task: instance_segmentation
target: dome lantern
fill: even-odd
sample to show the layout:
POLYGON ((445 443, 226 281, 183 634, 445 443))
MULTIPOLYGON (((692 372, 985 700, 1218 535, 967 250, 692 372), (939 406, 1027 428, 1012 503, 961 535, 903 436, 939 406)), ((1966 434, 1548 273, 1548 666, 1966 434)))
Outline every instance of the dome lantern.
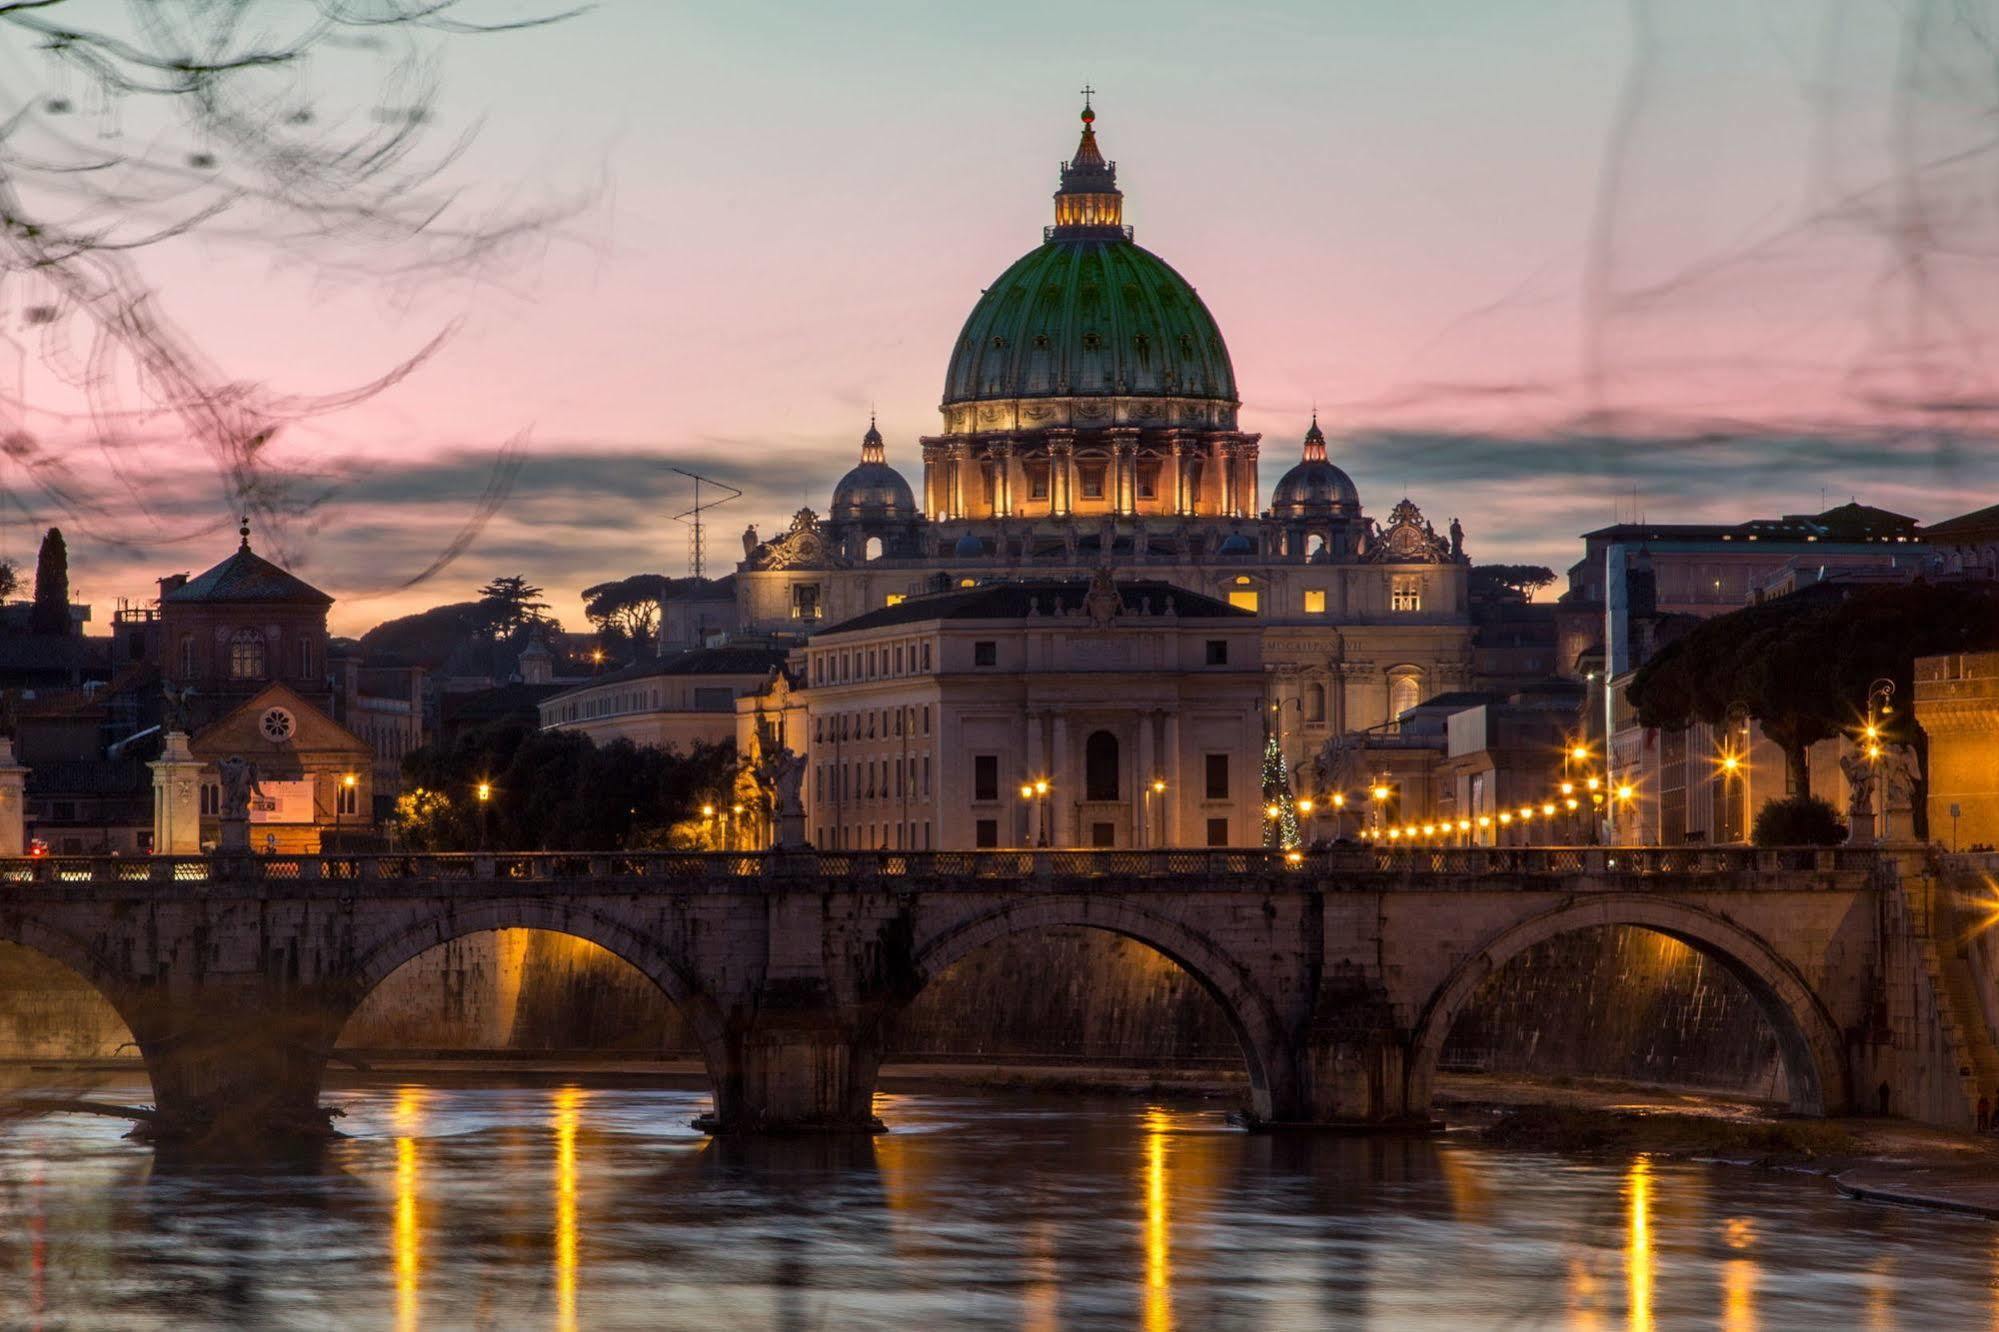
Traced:
POLYGON ((1315 409, 1310 427, 1304 436, 1301 461, 1281 478, 1272 492, 1270 510, 1271 516, 1283 518, 1358 518, 1361 512, 1357 488, 1342 470, 1328 460, 1325 436, 1318 423, 1315 409))
POLYGON ((1083 127, 1075 158, 1061 167, 1061 185, 1055 195, 1055 225, 1052 236, 1078 236, 1094 234, 1122 234, 1122 195, 1116 184, 1116 165, 1103 157, 1097 144, 1094 128, 1095 114, 1088 99, 1093 90, 1087 87, 1083 91, 1086 101, 1081 117, 1083 127))

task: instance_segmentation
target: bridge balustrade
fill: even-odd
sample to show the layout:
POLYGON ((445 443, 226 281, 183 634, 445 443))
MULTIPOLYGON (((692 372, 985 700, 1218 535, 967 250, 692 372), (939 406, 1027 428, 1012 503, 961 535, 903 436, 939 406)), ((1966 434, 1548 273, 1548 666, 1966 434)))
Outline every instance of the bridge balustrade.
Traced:
POLYGON ((1275 849, 884 851, 431 853, 158 857, 27 857, 0 860, 0 883, 85 884, 354 881, 568 883, 609 880, 728 882, 749 879, 996 881, 1107 879, 1227 880, 1304 874, 1335 879, 1350 875, 1671 877, 1868 871, 1898 848, 1602 847, 1367 847, 1288 852, 1275 849))

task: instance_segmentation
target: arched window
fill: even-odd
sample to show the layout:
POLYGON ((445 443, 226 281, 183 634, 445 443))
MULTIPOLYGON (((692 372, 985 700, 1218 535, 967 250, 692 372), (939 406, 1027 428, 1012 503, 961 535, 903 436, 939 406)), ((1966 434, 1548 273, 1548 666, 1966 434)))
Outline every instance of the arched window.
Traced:
POLYGON ((1085 798, 1090 801, 1115 801, 1120 798, 1119 745, 1117 738, 1110 732, 1101 730, 1092 733, 1086 740, 1085 753, 1085 798))
POLYGON ((864 559, 869 562, 881 558, 884 549, 882 539, 878 536, 867 538, 864 547, 864 559))
POLYGON ((264 639, 260 631, 245 628, 235 632, 229 642, 229 678, 236 680, 251 680, 263 678, 266 672, 264 639))
POLYGON ((1389 720, 1398 720, 1407 711, 1417 706, 1422 700, 1422 683, 1421 672, 1410 667, 1391 675, 1389 679, 1389 720))
POLYGON ((196 651, 195 640, 192 635, 183 635, 180 641, 180 675, 183 682, 192 680, 196 672, 196 651))
POLYGON ((1326 719, 1326 688, 1320 683, 1309 683, 1306 687, 1303 700, 1306 722, 1323 723, 1326 719))

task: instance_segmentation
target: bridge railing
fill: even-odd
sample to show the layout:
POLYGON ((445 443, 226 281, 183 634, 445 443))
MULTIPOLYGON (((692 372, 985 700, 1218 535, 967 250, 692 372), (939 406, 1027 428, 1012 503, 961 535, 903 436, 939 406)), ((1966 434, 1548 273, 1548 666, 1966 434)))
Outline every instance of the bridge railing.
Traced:
POLYGON ((1883 862, 1881 848, 1612 847, 1438 848, 1367 846, 1289 852, 1269 849, 899 851, 418 853, 351 855, 252 855, 179 857, 51 856, 0 859, 0 883, 202 885, 211 882, 308 882, 485 881, 519 883, 596 880, 711 881, 806 878, 837 880, 1230 879, 1298 874, 1338 879, 1343 876, 1644 877, 1871 871, 1883 862))

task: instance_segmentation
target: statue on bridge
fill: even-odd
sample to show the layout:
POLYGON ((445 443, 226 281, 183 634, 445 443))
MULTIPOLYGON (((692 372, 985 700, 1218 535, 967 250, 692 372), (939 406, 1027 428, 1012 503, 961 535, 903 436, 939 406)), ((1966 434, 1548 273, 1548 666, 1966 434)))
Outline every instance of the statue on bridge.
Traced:
POLYGON ((777 845, 779 849, 796 849, 806 845, 806 814, 800 789, 807 768, 804 758, 769 736, 760 737, 760 754, 756 769, 757 782, 771 802, 776 821, 777 845))
POLYGON ((1857 749, 1839 756, 1839 765, 1847 781, 1849 792, 1848 819, 1850 844, 1869 845, 1874 841, 1874 812, 1872 798, 1876 780, 1875 760, 1857 749))
POLYGON ((230 756, 218 765, 221 787, 220 809, 221 835, 220 849, 224 852, 247 852, 249 848, 247 829, 250 801, 263 795, 255 764, 238 756, 230 756))

